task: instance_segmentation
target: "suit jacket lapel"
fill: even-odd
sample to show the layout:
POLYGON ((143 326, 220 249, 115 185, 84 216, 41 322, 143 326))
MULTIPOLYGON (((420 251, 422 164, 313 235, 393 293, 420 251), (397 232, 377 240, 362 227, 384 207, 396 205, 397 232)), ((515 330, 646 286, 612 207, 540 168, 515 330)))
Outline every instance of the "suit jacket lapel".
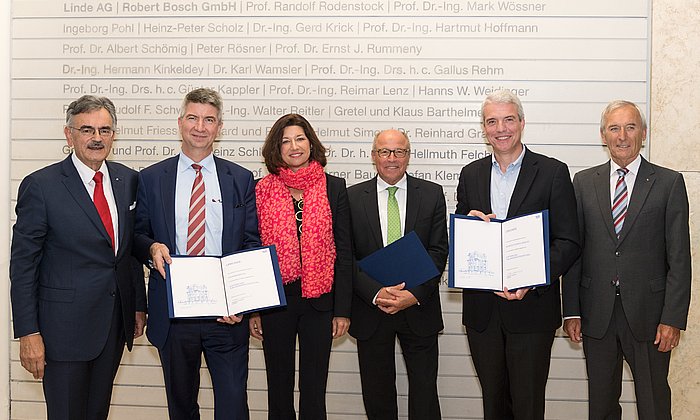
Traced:
POLYGON ((414 230, 415 224, 417 219, 418 211, 420 207, 421 196, 418 185, 415 185, 415 180, 411 176, 407 176, 407 189, 405 225, 403 235, 414 230))
POLYGON ((368 186, 363 193, 366 195, 366 199, 362 200, 364 204, 365 215, 370 232, 376 244, 376 249, 382 248, 383 244, 381 226, 379 216, 377 192, 376 176, 372 182, 368 183, 368 186))
POLYGON ((239 198, 234 196, 234 188, 230 188, 235 182, 233 175, 228 168, 221 164, 219 160, 215 156, 214 160, 216 165, 217 175, 219 183, 223 205, 222 209, 223 213, 222 240, 222 250, 224 254, 233 249, 233 232, 228 230, 234 226, 233 215, 233 210, 236 205, 240 204, 238 201, 239 198))
POLYGON ((176 249, 175 230, 175 194, 178 159, 176 155, 165 168, 160 178, 161 203, 163 208, 163 215, 170 242, 168 246, 173 253, 176 249))
POLYGON ((477 186, 478 196, 480 206, 477 206, 473 208, 485 209, 482 211, 486 214, 492 213, 490 197, 490 186, 492 163, 491 159, 484 159, 481 167, 476 172, 476 176, 475 185, 477 186))
POLYGON ((617 243, 617 236, 614 229, 614 225, 612 217, 612 210, 610 186, 610 163, 608 160, 608 163, 601 165, 597 168, 593 182, 596 197, 602 217, 605 222, 608 233, 613 240, 617 243))
POLYGON ((533 158, 532 154, 526 148, 518 178, 508 207, 507 217, 512 217, 516 215, 528 192, 535 178, 538 171, 537 160, 533 158))
POLYGON ((123 175, 117 166, 107 162, 107 166, 109 171, 111 184, 117 210, 118 238, 119 247, 117 254, 121 254, 124 248, 124 235, 128 208, 132 203, 128 202, 129 198, 125 193, 125 185, 123 175))
POLYGON ((620 235, 620 244, 624 240, 627 234, 633 225, 642 208, 651 189, 655 181, 655 175, 653 167, 643 158, 637 175, 632 193, 628 203, 628 208, 620 235))
POLYGON ((104 238, 111 243, 111 240, 100 218, 96 208, 86 189, 84 184, 72 162, 70 155, 62 162, 62 171, 64 176, 63 183, 71 195, 98 231, 100 231, 104 238))

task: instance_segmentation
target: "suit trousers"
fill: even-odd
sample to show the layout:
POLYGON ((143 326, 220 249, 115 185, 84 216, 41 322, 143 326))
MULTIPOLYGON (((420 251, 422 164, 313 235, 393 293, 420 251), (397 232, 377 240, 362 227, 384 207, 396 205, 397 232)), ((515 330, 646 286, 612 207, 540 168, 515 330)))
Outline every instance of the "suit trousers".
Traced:
POLYGON ((408 419, 413 420, 431 420, 440 419, 441 415, 437 389, 438 359, 438 350, 437 333, 422 337, 412 332, 407 322, 404 311, 393 315, 382 315, 382 319, 373 335, 368 340, 357 340, 357 344, 363 399, 368 420, 398 420, 395 357, 395 342, 398 337, 406 367, 409 387, 408 392, 408 419))
POLYGON ((496 303, 487 328, 480 332, 467 326, 467 335, 472 358, 482 389, 484 416, 484 420, 504 420, 508 419, 525 420, 544 420, 545 402, 545 390, 549 371, 551 350, 556 330, 544 332, 528 333, 513 333, 508 331, 501 322, 499 306, 496 303))
POLYGON ((671 392, 667 379, 670 361, 670 352, 659 352, 653 341, 637 341, 633 336, 626 318, 620 297, 616 298, 611 321, 605 334, 600 340, 584 335, 583 343, 589 382, 589 419, 594 420, 604 419, 606 420, 621 419, 622 411, 619 401, 622 383, 622 360, 623 356, 628 363, 633 374, 637 403, 638 419, 643 420, 654 420, 671 419, 671 392))
MULTIPOLYGON (((104 348, 97 358, 89 361, 58 361, 47 359, 43 381, 43 386, 47 409, 47 420, 102 420, 107 419, 109 410, 113 384, 121 359, 125 344, 125 333, 122 318, 120 299, 116 293, 111 325, 104 348)), ((128 332, 133 334, 133 329, 128 332)))
POLYGON ((214 420, 245 420, 249 418, 247 398, 248 357, 249 335, 247 321, 232 325, 221 323, 214 320, 186 319, 171 320, 168 338, 164 346, 159 351, 164 376, 169 416, 170 420, 200 420, 198 397, 200 379, 201 357, 203 353, 210 373, 214 395, 214 420))
POLYGON ((295 358, 297 338, 299 346, 299 420, 326 420, 326 392, 329 362, 332 343, 332 327, 333 311, 316 311, 309 299, 302 298, 300 289, 295 293, 299 280, 284 287, 286 291, 293 290, 292 294, 287 294, 287 307, 267 311, 262 314, 263 342, 268 389, 268 420, 293 420, 297 418, 294 407, 295 358))

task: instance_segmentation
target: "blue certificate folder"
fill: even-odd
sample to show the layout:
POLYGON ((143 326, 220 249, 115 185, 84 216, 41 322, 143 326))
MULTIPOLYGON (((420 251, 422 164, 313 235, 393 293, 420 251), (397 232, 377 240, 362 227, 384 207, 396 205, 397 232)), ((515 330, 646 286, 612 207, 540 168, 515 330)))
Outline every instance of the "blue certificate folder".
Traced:
POLYGON ((510 291, 528 287, 550 285, 550 266, 548 209, 539 212, 518 216, 508 219, 492 219, 487 223, 477 217, 451 214, 450 219, 448 270, 448 286, 455 288, 502 291, 505 286, 510 291))
POLYGON ((424 283, 440 274, 433 261, 421 242, 414 230, 401 238, 371 254, 358 262, 359 268, 370 277, 385 286, 391 286, 405 282, 405 289, 410 289, 424 283))
POLYGON ((169 318, 215 318, 232 314, 238 315, 287 305, 275 246, 252 248, 234 252, 221 257, 172 255, 173 265, 166 265, 166 283, 169 314, 169 318))

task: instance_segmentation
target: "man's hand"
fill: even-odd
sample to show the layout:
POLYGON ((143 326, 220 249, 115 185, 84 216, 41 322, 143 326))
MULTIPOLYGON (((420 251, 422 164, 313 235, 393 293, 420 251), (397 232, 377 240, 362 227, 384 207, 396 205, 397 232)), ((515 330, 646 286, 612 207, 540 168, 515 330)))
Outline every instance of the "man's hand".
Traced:
POLYGON ((680 329, 675 327, 663 324, 658 324, 657 331, 654 343, 656 345, 658 345, 658 351, 663 352, 667 352, 678 346, 680 338, 680 329))
POLYGON ((466 215, 468 216, 472 216, 477 217, 485 222, 490 222, 491 220, 496 218, 496 215, 493 213, 486 214, 482 211, 480 210, 469 210, 469 214, 466 215))
POLYGON ((225 316, 218 318, 217 319, 218 322, 232 325, 238 323, 242 321, 243 317, 242 316, 232 315, 234 314, 226 316, 225 316))
POLYGON ((577 343, 582 343, 581 324, 581 318, 572 318, 564 320, 563 330, 568 336, 572 342, 577 343))
POLYGON ((20 358, 22 366, 33 375, 34 379, 42 379, 44 375, 45 361, 45 349, 42 336, 39 334, 34 334, 21 337, 19 338, 20 346, 20 358))
POLYGON ((334 317, 332 321, 332 335, 334 339, 339 338, 346 334, 349 328, 351 322, 349 318, 345 317, 334 317))
POLYGON ((146 314, 145 312, 137 311, 135 315, 134 338, 137 338, 143 335, 146 324, 146 314))
POLYGON ((401 283, 397 285, 382 288, 375 301, 376 305, 384 312, 390 314, 394 314, 418 303, 418 301, 410 291, 404 289, 406 283, 401 283))
POLYGON ((261 320, 259 313, 253 313, 249 315, 249 325, 250 335, 255 338, 262 341, 263 339, 263 332, 261 320))
POLYGON ((173 262, 172 261, 168 247, 164 244, 155 242, 150 246, 150 253, 152 262, 154 266, 165 280, 166 275, 165 270, 165 263, 169 264, 173 262))
POLYGON ((531 289, 527 288, 521 288, 513 292, 509 292, 505 286, 502 292, 493 292, 498 296, 505 299, 510 300, 522 300, 527 293, 531 289))

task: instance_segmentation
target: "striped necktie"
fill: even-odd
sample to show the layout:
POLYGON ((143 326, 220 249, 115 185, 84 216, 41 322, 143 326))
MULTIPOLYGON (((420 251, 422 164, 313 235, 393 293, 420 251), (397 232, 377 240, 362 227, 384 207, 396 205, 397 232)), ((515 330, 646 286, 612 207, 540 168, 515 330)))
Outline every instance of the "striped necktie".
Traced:
POLYGON ((625 180, 625 175, 630 171, 625 168, 621 168, 617 170, 619 176, 615 188, 614 197, 612 205, 612 214, 615 232, 619 240, 620 233, 623 226, 625 217, 627 212, 628 202, 628 192, 625 180))
POLYGON ((205 247, 205 186, 201 172, 202 166, 197 164, 192 164, 192 168, 197 172, 193 184, 191 194, 189 210, 188 221, 187 248, 187 255, 204 255, 205 247))

